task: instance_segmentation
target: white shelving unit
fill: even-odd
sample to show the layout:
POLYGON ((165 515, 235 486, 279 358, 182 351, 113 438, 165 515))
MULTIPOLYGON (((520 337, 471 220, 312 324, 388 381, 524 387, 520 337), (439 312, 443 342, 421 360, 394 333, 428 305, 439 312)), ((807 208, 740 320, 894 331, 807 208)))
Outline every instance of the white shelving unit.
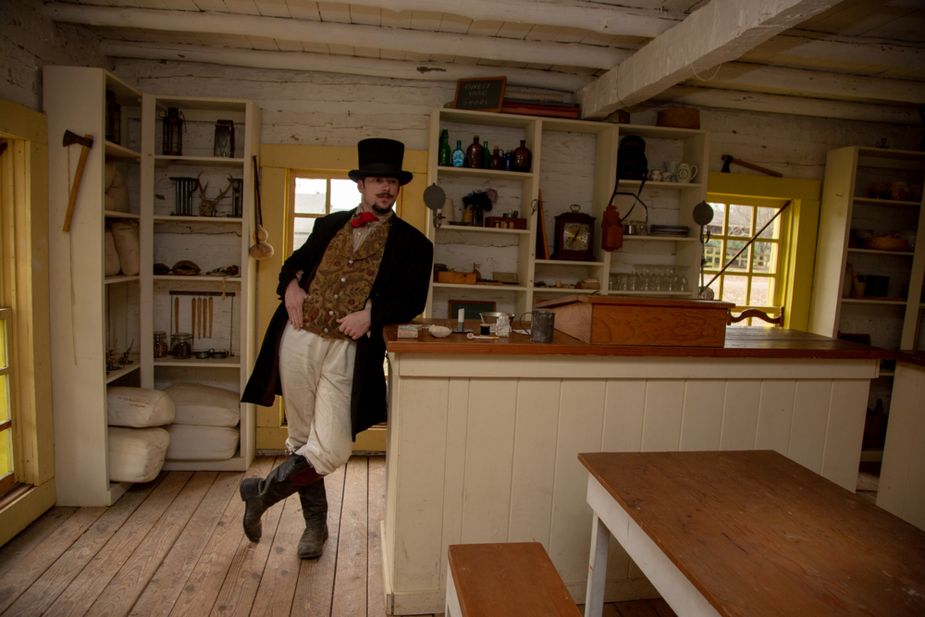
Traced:
MULTIPOLYGON (((925 177, 925 153, 921 152, 851 146, 829 151, 827 156, 809 328, 814 332, 833 337, 848 335, 868 336, 872 345, 889 349, 925 350, 923 287, 925 275, 925 203, 920 193, 925 177), (908 246, 892 250, 867 249, 859 239, 867 235, 896 234, 908 242, 908 246), (886 277, 886 287, 871 294, 866 284, 863 291, 851 279, 855 276, 886 277), (910 193, 901 194, 903 184, 910 193)), ((879 378, 871 382, 870 407, 880 398, 887 414, 892 396, 894 374, 892 364, 883 364, 879 378)), ((882 451, 873 450, 862 453, 862 460, 879 460, 882 451)))
MULTIPOLYGON (((429 211, 428 233, 435 245, 435 263, 445 264, 449 270, 471 271, 475 263, 484 278, 493 278, 493 272, 517 273, 517 284, 433 284, 427 310, 428 317, 447 318, 448 300, 495 301, 497 310, 519 314, 529 311, 537 301, 575 293, 626 293, 680 297, 695 296, 701 249, 691 211, 706 196, 707 142, 704 131, 535 117, 440 108, 431 113, 429 179, 442 187, 460 215, 463 197, 473 191, 494 188, 499 196, 490 216, 516 213, 529 221, 527 230, 484 228, 444 223, 436 229, 429 211), (650 169, 661 169, 666 161, 681 161, 698 165, 699 174, 692 183, 646 182, 641 198, 649 207, 649 224, 689 225, 689 237, 626 236, 623 248, 611 253, 600 250, 601 219, 614 187, 619 142, 625 135, 638 135, 646 141, 646 153, 650 169), (588 261, 537 259, 536 247, 540 221, 536 206, 542 194, 543 221, 550 255, 552 251, 555 216, 568 211, 571 204, 581 205, 581 211, 594 217, 594 260, 588 261), (451 148, 458 140, 465 149, 476 135, 492 148, 513 149, 524 139, 533 156, 529 173, 476 168, 438 166, 439 139, 442 129, 448 129, 451 148), (647 264, 672 265, 685 270, 687 292, 618 292, 609 290, 611 273, 631 272, 635 266, 647 264), (582 279, 596 279, 599 290, 574 288, 582 279)), ((640 181, 621 181, 618 190, 637 192, 640 181)), ((615 201, 624 216, 632 200, 619 195, 615 201)), ((642 216, 641 206, 633 214, 642 216)))
MULTIPOLYGON (((254 263, 247 253, 253 222, 252 155, 257 152, 260 130, 259 109, 250 101, 155 96, 142 93, 100 68, 48 66, 44 70, 44 107, 48 116, 49 144, 61 143, 65 130, 94 139, 81 178, 69 233, 62 230, 70 189, 76 178, 81 146, 49 146, 50 263, 52 364, 55 413, 55 450, 58 505, 101 506, 113 504, 129 485, 110 481, 106 386, 117 385, 164 388, 177 381, 202 383, 241 392, 254 356, 254 263), (189 329, 191 313, 172 315, 170 298, 212 297, 212 318, 207 322, 210 339, 199 338, 193 346, 231 351, 227 358, 189 359, 153 358, 153 331, 171 331, 177 322, 189 329), (231 192, 219 204, 218 216, 173 216, 174 194, 170 175, 199 176, 212 199, 231 177, 241 178, 240 213, 231 213, 231 192), (138 225, 139 273, 106 275, 104 253, 106 229, 120 221, 138 225), (178 107, 184 112, 186 156, 162 156, 160 139, 163 108, 178 107), (204 272, 235 265, 238 272, 228 276, 153 275, 156 260, 174 265, 179 260, 194 260, 204 272), (129 197, 127 210, 106 209, 106 163, 113 164, 122 176, 129 197), (231 158, 211 156, 216 119, 235 121, 236 150, 231 158), (120 107, 118 143, 107 140, 107 90, 120 107)), ((234 456, 222 461, 170 461, 167 469, 245 470, 254 457, 255 414, 252 405, 240 405, 239 445, 234 456)))
MULTIPOLYGON (((199 383, 242 392, 254 355, 254 261, 248 254, 254 210, 252 157, 259 151, 260 110, 253 102, 243 100, 143 95, 144 132, 142 141, 144 158, 141 207, 142 272, 146 274, 142 287, 142 310, 141 385, 162 389, 179 382, 199 383), (177 332, 193 334, 193 352, 213 350, 229 353, 226 358, 178 358, 171 355, 153 358, 153 332, 165 331, 170 339, 177 332), (181 155, 162 155, 163 118, 168 108, 178 108, 183 121, 183 147, 181 155), (216 120, 231 120, 234 125, 234 150, 231 157, 213 156, 213 139, 216 120), (180 210, 181 184, 173 178, 198 179, 200 188, 191 195, 189 210, 180 210), (173 267, 182 261, 194 262, 199 269, 199 275, 176 274, 173 267), (202 197, 213 201, 223 190, 226 194, 212 214, 202 207, 202 197), (169 273, 153 275, 155 264, 171 269, 169 273), (239 180, 240 193, 231 187, 231 179, 239 180)), ((211 461, 167 461, 165 469, 245 470, 254 458, 255 414, 252 404, 240 404, 239 449, 231 459, 211 461)))
POLYGON ((108 430, 106 396, 107 384, 139 385, 142 335, 140 293, 143 275, 106 275, 104 263, 105 231, 114 221, 140 221, 141 129, 141 93, 106 71, 95 68, 47 66, 43 69, 44 109, 48 116, 49 146, 49 281, 51 292, 50 320, 54 410, 57 504, 70 506, 109 505, 125 492, 129 485, 109 481, 108 430), (105 210, 106 163, 114 164, 123 178, 128 194, 128 211, 105 210), (121 108, 120 143, 106 140, 106 91, 110 91, 121 108), (81 146, 60 146, 66 130, 93 140, 82 175, 76 178, 81 146), (80 180, 70 232, 62 231, 71 185, 80 180), (127 361, 107 370, 107 352, 127 361))

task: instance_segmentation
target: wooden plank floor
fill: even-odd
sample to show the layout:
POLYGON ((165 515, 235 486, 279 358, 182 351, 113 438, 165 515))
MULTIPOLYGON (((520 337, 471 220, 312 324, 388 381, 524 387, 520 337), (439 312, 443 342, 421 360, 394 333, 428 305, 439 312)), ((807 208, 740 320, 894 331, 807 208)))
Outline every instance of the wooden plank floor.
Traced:
MULTIPOLYGON (((183 617, 210 616, 385 617, 378 527, 384 511, 385 467, 384 457, 353 457, 346 467, 326 478, 329 507, 329 537, 323 557, 313 561, 298 560, 294 549, 304 527, 297 495, 269 509, 263 518, 263 540, 255 545, 245 538, 240 524, 244 508, 237 491, 242 474, 227 472, 167 472, 151 483, 132 487, 112 507, 54 507, 0 549, 0 614, 4 617, 52 616, 92 616, 183 617)), ((662 600, 617 603, 605 606, 604 616, 667 617, 675 615, 662 600)), ((264 475, 275 462, 272 457, 259 457, 245 475, 264 475)))

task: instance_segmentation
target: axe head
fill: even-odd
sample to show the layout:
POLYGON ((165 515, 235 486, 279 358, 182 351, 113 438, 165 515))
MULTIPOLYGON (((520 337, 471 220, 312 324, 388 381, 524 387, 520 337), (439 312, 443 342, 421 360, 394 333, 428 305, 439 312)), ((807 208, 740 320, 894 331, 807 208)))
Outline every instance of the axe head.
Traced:
POLYGON ((75 144, 79 144, 84 147, 91 148, 94 141, 92 136, 90 135, 81 136, 69 130, 66 130, 63 137, 62 146, 66 147, 75 144))

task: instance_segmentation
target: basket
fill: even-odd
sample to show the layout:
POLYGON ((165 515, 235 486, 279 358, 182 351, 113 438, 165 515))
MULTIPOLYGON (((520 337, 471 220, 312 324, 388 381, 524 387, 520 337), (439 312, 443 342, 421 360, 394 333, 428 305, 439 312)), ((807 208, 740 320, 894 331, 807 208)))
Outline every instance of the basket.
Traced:
POLYGON ((656 126, 695 129, 699 129, 700 125, 699 110, 691 108, 681 107, 676 107, 658 111, 656 126))

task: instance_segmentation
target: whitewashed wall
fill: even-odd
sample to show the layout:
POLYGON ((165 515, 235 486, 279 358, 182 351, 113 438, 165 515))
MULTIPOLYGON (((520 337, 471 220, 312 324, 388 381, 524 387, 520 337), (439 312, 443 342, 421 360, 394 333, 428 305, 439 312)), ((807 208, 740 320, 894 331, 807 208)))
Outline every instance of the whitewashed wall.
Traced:
POLYGON ((0 61, 2 68, 0 79, 0 97, 37 110, 42 110, 41 67, 47 64, 93 66, 110 68, 106 59, 99 51, 97 38, 84 28, 70 25, 56 25, 44 15, 41 2, 30 0, 0 0, 0 61))
MULTIPOLYGON (((115 73, 144 91, 154 93, 225 96, 254 99, 263 110, 263 142, 323 145, 352 145, 360 138, 374 134, 402 139, 410 149, 426 149, 428 114, 433 109, 453 99, 454 83, 398 80, 337 74, 241 69, 202 64, 164 64, 148 61, 122 60, 115 63, 115 73)), ((823 118, 705 109, 701 111, 701 126, 710 133, 710 170, 719 171, 724 153, 777 170, 789 176, 822 179, 826 150, 847 145, 877 145, 882 138, 892 147, 916 149, 921 141, 922 128, 870 122, 853 122, 823 118)), ((634 124, 654 124, 656 111, 633 113, 631 119, 634 124)), ((530 96, 529 90, 511 88, 510 96, 530 96)), ((744 168, 735 168, 738 173, 754 173, 744 168)))

